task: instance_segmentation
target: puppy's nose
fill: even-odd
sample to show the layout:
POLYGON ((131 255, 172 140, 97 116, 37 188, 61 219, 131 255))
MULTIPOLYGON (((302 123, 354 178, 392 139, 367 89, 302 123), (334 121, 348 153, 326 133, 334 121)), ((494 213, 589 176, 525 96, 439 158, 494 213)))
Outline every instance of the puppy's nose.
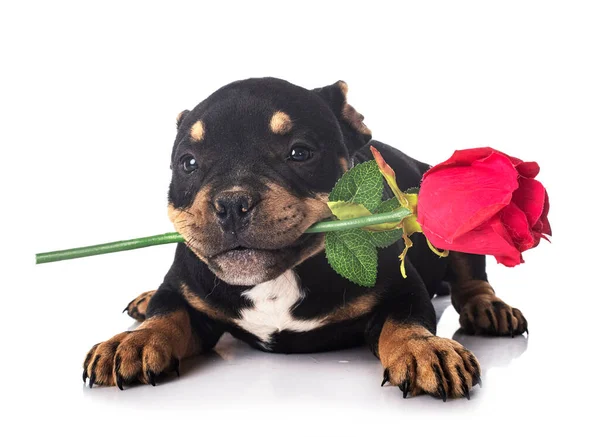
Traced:
POLYGON ((242 191, 235 191, 233 192, 223 192, 217 195, 214 199, 214 207, 216 212, 217 218, 225 231, 230 231, 248 224, 251 209, 256 205, 256 201, 248 192, 242 191))

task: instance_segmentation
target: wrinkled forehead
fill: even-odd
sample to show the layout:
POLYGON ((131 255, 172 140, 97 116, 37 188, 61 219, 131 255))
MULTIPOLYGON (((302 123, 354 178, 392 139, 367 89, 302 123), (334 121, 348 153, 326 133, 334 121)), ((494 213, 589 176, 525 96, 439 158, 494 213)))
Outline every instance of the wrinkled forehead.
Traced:
POLYGON ((316 94, 308 90, 289 84, 234 83, 217 91, 195 108, 187 117, 178 134, 176 144, 188 140, 193 143, 243 149, 264 143, 265 139, 277 140, 277 136, 308 135, 324 143, 341 142, 341 135, 335 116, 324 101, 316 94))

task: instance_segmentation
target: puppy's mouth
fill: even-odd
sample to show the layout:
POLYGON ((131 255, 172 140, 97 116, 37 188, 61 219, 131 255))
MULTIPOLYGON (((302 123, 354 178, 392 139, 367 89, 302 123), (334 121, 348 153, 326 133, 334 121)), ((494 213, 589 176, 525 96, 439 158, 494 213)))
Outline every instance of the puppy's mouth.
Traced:
POLYGON ((220 278, 233 285, 252 285, 272 279, 297 263, 303 252, 317 244, 318 236, 314 234, 307 234, 302 236, 290 245, 275 249, 268 249, 239 244, 206 257, 206 262, 210 269, 220 278))
POLYGON ((234 264, 237 266, 249 267, 253 265, 260 264, 265 267, 269 267, 275 259, 275 254, 282 250, 271 250, 251 248, 239 246, 232 249, 221 252, 209 258, 208 257, 209 262, 214 263, 222 268, 228 265, 234 264))
POLYGON ((208 261, 213 261, 219 264, 224 262, 245 264, 256 263, 261 264, 266 268, 278 257, 282 256, 287 252, 301 247, 310 239, 311 235, 305 234, 288 246, 275 249, 268 249, 244 245, 239 245, 222 251, 208 257, 208 261))

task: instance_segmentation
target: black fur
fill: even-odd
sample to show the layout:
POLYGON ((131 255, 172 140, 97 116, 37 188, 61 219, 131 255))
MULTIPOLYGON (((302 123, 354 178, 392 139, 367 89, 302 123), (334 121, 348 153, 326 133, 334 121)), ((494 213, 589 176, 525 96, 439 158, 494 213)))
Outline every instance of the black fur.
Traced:
MULTIPOLYGON (((340 159, 356 164, 373 158, 368 148, 374 144, 395 171, 400 189, 417 187, 428 166, 383 143, 370 141, 370 135, 356 131, 342 116, 345 97, 337 85, 309 91, 280 80, 267 78, 236 82, 220 89, 191 111, 184 113, 178 124, 178 132, 172 155, 173 177, 169 191, 169 201, 176 208, 188 207, 203 186, 211 186, 210 198, 232 185, 242 186, 250 192, 261 196, 268 182, 279 184, 300 198, 309 197, 321 192, 329 192, 343 172, 340 159), (269 134, 268 120, 275 109, 288 113, 297 128, 292 137, 269 134), (299 141, 314 146, 315 157, 308 163, 290 163, 286 159, 290 144, 299 141), (200 166, 197 176, 189 177, 181 171, 181 158, 190 152, 196 156, 200 166), (190 141, 188 131, 199 118, 206 124, 205 137, 200 148, 190 141)), ((379 302, 372 311, 350 320, 332 324, 307 332, 282 331, 273 335, 269 345, 265 345, 251 333, 245 331, 233 322, 241 310, 253 304, 241 294, 249 286, 229 285, 223 281, 184 244, 178 244, 174 262, 158 291, 148 305, 148 317, 183 307, 191 314, 194 331, 206 348, 213 347, 220 335, 226 331, 256 347, 274 352, 293 353, 314 352, 348 347, 367 343, 376 354, 379 334, 386 319, 420 324, 435 334, 436 318, 430 299, 452 275, 445 259, 441 259, 430 251, 422 238, 416 235, 407 260, 407 280, 400 275, 398 256, 402 249, 401 242, 379 251, 379 273, 375 288, 379 293, 379 302), (215 320, 191 307, 179 292, 183 283, 209 305, 229 317, 232 321, 215 320)), ((340 306, 372 291, 354 284, 333 272, 322 252, 305 260, 294 268, 305 296, 293 309, 293 316, 299 319, 312 319, 324 316, 340 306)), ((485 257, 472 256, 480 276, 485 277, 485 257)))

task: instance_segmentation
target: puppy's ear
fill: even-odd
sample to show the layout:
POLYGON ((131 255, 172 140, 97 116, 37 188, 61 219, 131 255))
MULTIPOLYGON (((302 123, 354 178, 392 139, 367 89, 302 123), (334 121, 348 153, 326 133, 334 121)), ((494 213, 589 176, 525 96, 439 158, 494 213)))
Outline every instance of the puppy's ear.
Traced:
POLYGON ((331 108, 338 119, 343 132, 346 145, 351 155, 370 141, 372 137, 370 129, 363 123, 364 116, 356 111, 347 101, 348 84, 341 80, 333 84, 322 88, 313 89, 313 92, 317 93, 331 108))
POLYGON ((181 125, 186 116, 188 115, 190 111, 188 110, 184 110, 177 115, 176 120, 176 127, 178 130, 181 125))

